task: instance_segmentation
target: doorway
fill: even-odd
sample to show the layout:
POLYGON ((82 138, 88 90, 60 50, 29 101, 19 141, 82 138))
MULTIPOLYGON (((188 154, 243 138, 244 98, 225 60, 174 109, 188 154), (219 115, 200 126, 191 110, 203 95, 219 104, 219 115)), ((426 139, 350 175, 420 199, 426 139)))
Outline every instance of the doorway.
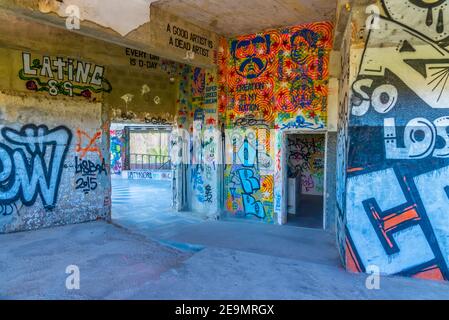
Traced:
POLYGON ((171 161, 169 154, 169 138, 171 129, 139 124, 127 124, 113 123, 110 131, 112 204, 112 218, 123 225, 132 227, 137 226, 151 226, 172 220, 173 204, 173 173, 171 161))
POLYGON ((308 228, 323 229, 324 225, 324 205, 325 183, 325 168, 326 138, 326 134, 318 134, 292 133, 286 135, 286 166, 287 224, 308 228))

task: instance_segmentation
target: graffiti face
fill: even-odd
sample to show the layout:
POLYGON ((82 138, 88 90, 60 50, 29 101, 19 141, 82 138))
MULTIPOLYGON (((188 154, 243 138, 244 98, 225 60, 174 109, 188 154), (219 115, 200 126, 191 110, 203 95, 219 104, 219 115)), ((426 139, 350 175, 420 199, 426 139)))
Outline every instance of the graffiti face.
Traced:
POLYGON ((195 97, 200 96, 204 93, 205 87, 205 70, 201 68, 195 68, 193 74, 192 91, 192 95, 195 97))
POLYGON ((308 29, 304 29, 292 35, 291 40, 292 53, 292 57, 294 61, 301 64, 306 64, 307 60, 316 57, 318 49, 317 44, 319 39, 319 35, 313 31, 308 29))
POLYGON ((386 10, 392 19, 403 24, 412 29, 430 38, 435 41, 440 41, 448 39, 447 28, 447 19, 449 19, 449 3, 445 0, 383 0, 383 4, 386 10), (419 21, 425 21, 425 23, 416 23, 419 21))
POLYGON ((268 62, 268 56, 270 53, 270 38, 268 34, 264 36, 256 36, 252 38, 238 41, 238 40, 233 41, 231 47, 231 52, 236 70, 237 73, 241 76, 248 79, 254 79, 261 75, 266 70, 268 62))
POLYGON ((65 158, 72 138, 72 132, 67 128, 62 126, 50 130, 45 126, 36 126, 31 124, 23 127, 20 131, 10 128, 4 127, 1 131, 1 135, 7 143, 0 143, 0 206, 10 205, 19 200, 26 206, 32 206, 35 202, 39 195, 45 208, 51 208, 55 206, 62 172, 65 158))
POLYGON ((314 85, 313 80, 306 76, 301 76, 294 80, 290 91, 294 105, 303 108, 309 107, 312 103, 315 98, 314 89, 314 85))

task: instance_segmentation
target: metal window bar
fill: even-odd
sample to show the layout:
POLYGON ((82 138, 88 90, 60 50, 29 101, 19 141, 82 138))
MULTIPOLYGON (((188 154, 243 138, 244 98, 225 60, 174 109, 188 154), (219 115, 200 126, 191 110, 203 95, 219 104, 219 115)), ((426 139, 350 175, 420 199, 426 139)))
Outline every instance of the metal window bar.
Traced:
POLYGON ((130 154, 130 169, 133 170, 139 169, 146 170, 170 170, 172 166, 171 165, 171 160, 169 156, 164 155, 142 154, 130 154))

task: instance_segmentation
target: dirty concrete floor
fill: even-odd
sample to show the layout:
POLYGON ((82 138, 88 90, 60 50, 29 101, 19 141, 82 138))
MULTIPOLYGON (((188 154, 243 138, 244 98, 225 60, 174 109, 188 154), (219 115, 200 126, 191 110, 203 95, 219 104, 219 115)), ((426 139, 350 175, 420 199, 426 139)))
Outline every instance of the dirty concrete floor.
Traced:
POLYGON ((160 278, 161 274, 178 265, 192 254, 172 249, 152 241, 148 241, 142 236, 134 234, 123 228, 104 222, 87 223, 11 234, 0 234, 0 299, 104 299, 113 294, 119 293, 124 297, 132 294, 141 287, 142 283, 160 278), (67 277, 66 268, 70 265, 79 266, 81 290, 70 291, 66 289, 65 282, 67 277))
POLYGON ((138 179, 127 179, 113 176, 111 180, 112 190, 112 201, 113 205, 112 214, 114 218, 122 220, 130 219, 137 221, 153 218, 154 216, 171 211, 172 203, 172 196, 171 181, 138 179))
MULTIPOLYGON (((367 290, 365 286, 366 276, 346 273, 332 261, 325 263, 319 259, 304 259, 305 252, 289 258, 287 252, 301 251, 311 235, 304 236, 304 243, 295 242, 300 238, 293 232, 301 233, 304 229, 289 230, 285 233, 260 229, 260 224, 243 224, 246 231, 234 242, 225 239, 234 237, 243 229, 238 223, 226 222, 200 223, 195 226, 185 226, 179 230, 179 236, 164 239, 173 243, 187 239, 203 244, 202 249, 198 246, 178 246, 184 250, 178 250, 118 226, 104 222, 95 222, 13 234, 0 235, 0 298, 7 299, 234 299, 449 299, 449 284, 413 279, 390 277, 381 277, 381 290, 367 290), (66 266, 74 264, 80 267, 80 290, 69 291, 65 288, 66 266), (279 245, 292 247, 282 249, 277 255, 275 250, 279 245), (195 240, 193 236, 194 231, 200 233, 195 240), (204 240, 217 238, 217 242, 204 240), (209 228, 212 236, 206 237, 209 228)), ((322 244, 315 255, 321 255, 318 251, 326 248, 327 244, 322 244)))
POLYGON ((153 234, 156 228, 159 234, 164 233, 168 236, 173 235, 178 228, 187 225, 199 223, 203 220, 194 216, 190 213, 174 212, 172 209, 172 190, 171 181, 165 181, 138 179, 134 179, 130 180, 118 177, 112 177, 112 219, 117 223, 123 226, 134 230, 138 230, 144 234, 153 234))

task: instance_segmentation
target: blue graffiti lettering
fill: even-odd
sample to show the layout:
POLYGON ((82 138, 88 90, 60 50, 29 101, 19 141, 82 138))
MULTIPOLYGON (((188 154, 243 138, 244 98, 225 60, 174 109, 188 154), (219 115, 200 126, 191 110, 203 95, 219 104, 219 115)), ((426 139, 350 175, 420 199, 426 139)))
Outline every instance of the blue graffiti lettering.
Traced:
POLYGON ((45 208, 50 209, 56 204, 58 191, 65 158, 72 138, 72 134, 70 130, 64 126, 60 126, 50 130, 44 125, 38 126, 31 124, 25 126, 19 131, 6 127, 1 130, 1 134, 5 141, 16 147, 12 147, 0 142, 0 205, 7 205, 15 202, 20 199, 24 205, 29 206, 33 205, 39 195, 45 208))

